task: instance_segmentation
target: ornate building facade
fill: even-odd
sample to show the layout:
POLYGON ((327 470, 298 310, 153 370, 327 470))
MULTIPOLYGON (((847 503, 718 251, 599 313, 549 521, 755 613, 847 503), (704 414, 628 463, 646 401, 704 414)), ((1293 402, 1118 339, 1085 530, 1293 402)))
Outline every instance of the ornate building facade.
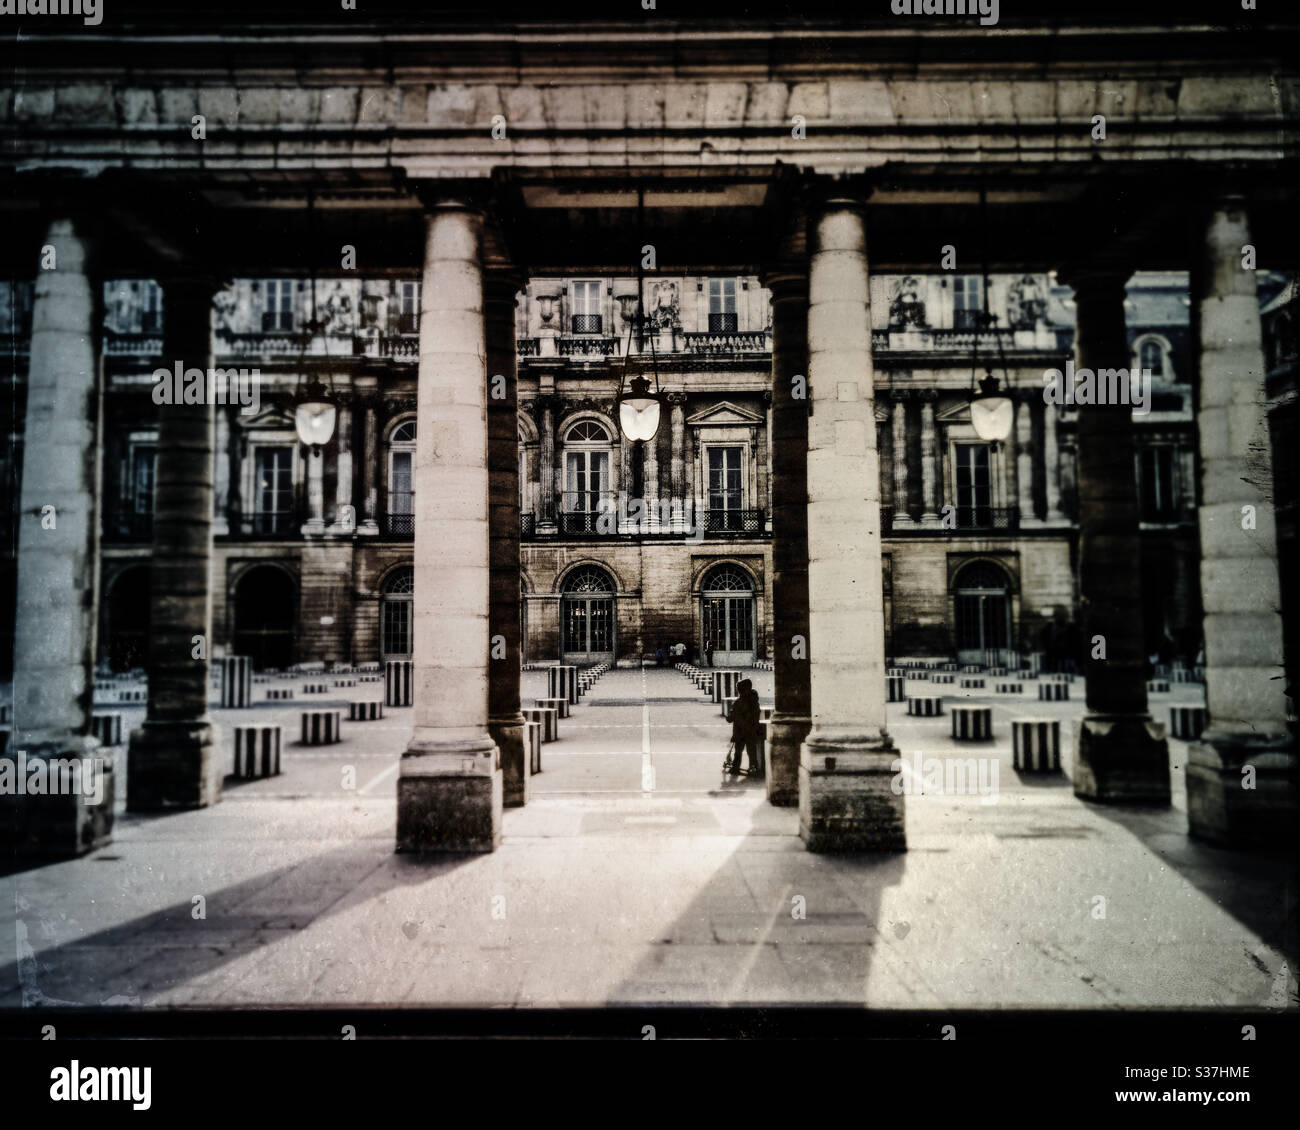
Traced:
MULTIPOLYGON (((772 657, 771 294, 755 276, 655 278, 534 278, 518 294, 517 319, 523 661, 630 662, 680 644, 695 656, 708 640, 718 663, 745 665, 772 657), (621 383, 644 371, 665 393, 660 428, 649 444, 623 438, 615 404, 621 383), (638 287, 647 315, 637 333, 638 287)), ((217 407, 213 636, 217 649, 252 656, 260 667, 407 657, 412 651, 414 463, 420 284, 411 278, 311 279, 238 279, 219 293, 213 312, 214 364, 258 373, 256 401, 217 407), (318 455, 298 442, 292 399, 310 379, 322 379, 338 402, 336 435, 318 455)), ((875 276, 871 285, 888 652, 983 662, 991 652, 1038 650, 1047 623, 1078 611, 1074 411, 1044 404, 1043 373, 1063 367, 1073 345, 1072 293, 1048 275, 991 275, 944 274, 875 276), (981 442, 968 417, 972 380, 989 368, 1015 390, 1016 426, 1005 445, 981 442), (978 330, 985 301, 1000 331, 978 330)), ((1130 280, 1128 306, 1132 366, 1152 372, 1150 410, 1136 414, 1147 651, 1195 662, 1199 641, 1187 276, 1150 273, 1130 280)), ((154 370, 161 364, 165 296, 152 280, 118 280, 104 284, 105 368, 100 660, 115 670, 143 666, 147 647, 150 544, 157 435, 154 370)), ((21 420, 22 365, 31 286, 13 284, 4 307, 13 407, 21 420)), ((1261 285, 1274 374, 1289 371, 1289 290, 1267 279, 1261 285)), ((18 431, 11 422, 5 469, 13 480, 18 431)))

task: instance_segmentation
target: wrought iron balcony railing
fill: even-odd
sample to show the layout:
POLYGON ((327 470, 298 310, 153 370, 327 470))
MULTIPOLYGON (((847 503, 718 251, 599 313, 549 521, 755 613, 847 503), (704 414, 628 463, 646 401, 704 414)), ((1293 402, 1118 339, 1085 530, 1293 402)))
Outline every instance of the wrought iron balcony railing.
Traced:
POLYGON ((385 533, 392 537, 414 537, 414 492, 390 492, 383 527, 385 533))
POLYGON ((617 342, 614 338, 595 336, 586 337, 562 337, 557 340, 557 353, 561 356, 613 356, 617 351, 617 342))
POLYGON ((536 515, 531 512, 521 512, 521 537, 528 538, 534 537, 536 533, 536 515))
POLYGON ((722 356, 740 353, 763 353, 771 351, 771 336, 769 331, 728 331, 681 334, 682 351, 691 354, 713 356, 722 356))
POLYGON ((762 533, 764 528, 764 512, 760 509, 711 509, 705 512, 705 533, 749 534, 762 533))
POLYGON ((1000 508, 976 505, 978 506, 960 506, 956 508, 957 529, 962 530, 1017 530, 1019 521, 1019 507, 1000 508))
POLYGON ((600 334, 602 330, 602 316, 598 314, 574 314, 571 320, 571 329, 573 334, 600 334))

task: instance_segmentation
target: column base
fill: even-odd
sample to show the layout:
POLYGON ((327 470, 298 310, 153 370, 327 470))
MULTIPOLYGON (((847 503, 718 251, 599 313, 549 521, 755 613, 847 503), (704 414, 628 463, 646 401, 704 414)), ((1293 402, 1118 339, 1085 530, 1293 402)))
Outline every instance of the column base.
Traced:
POLYGON ((897 752, 892 740, 884 731, 839 736, 819 735, 815 730, 801 746, 799 769, 799 800, 800 834, 810 852, 905 852, 904 797, 891 789, 897 752))
POLYGON ((176 722, 146 720, 140 728, 132 732, 127 755, 127 810, 133 812, 153 812, 177 809, 206 807, 219 801, 224 773, 219 759, 219 730, 205 719, 176 722))
POLYGON ((796 807, 799 799, 799 778, 800 750, 811 729, 811 717, 775 713, 768 724, 768 747, 766 753, 766 783, 768 802, 775 806, 796 807))
POLYGON ((920 528, 931 529, 940 529, 943 525, 942 517, 938 513, 930 512, 924 512, 918 524, 920 528))
POLYGON ((895 513, 892 518, 891 529, 895 530, 912 529, 916 529, 918 525, 909 515, 895 513))
POLYGON ((359 536, 365 536, 369 537, 378 536, 379 529, 376 521, 372 518, 363 520, 358 526, 356 531, 359 536))
POLYGON ((486 732, 474 737, 443 740, 415 738, 402 756, 397 787, 397 852, 438 852, 477 853, 494 851, 500 841, 503 805, 503 780, 498 749, 486 732))
POLYGON ((308 520, 301 528, 301 533, 305 536, 320 536, 324 534, 326 528, 323 519, 313 519, 308 520))
POLYGON ((31 860, 75 858, 111 843, 115 795, 114 757, 92 738, 73 735, 63 740, 21 744, 21 750, 10 749, 0 762, 0 850, 17 857, 31 860), (28 792, 39 780, 42 793, 28 792), (63 762, 67 773, 50 762, 63 762), (66 763, 76 760, 76 769, 66 763))
POLYGON ((1103 803, 1169 805, 1171 800, 1168 748, 1164 726, 1145 714, 1101 715, 1088 715, 1080 722, 1075 735, 1073 781, 1074 792, 1079 798, 1103 803))
POLYGON ((500 752, 500 759, 504 807, 523 807, 531 797, 531 777, 527 745, 525 739, 525 721, 520 713, 514 716, 500 719, 488 719, 488 734, 500 752))
POLYGON ((1189 834, 1199 840, 1230 847, 1276 846, 1295 843, 1297 822, 1297 760, 1293 741, 1285 734, 1254 738, 1249 735, 1205 733, 1199 742, 1189 743, 1186 774, 1189 834), (1253 781, 1242 771, 1252 767, 1253 781))

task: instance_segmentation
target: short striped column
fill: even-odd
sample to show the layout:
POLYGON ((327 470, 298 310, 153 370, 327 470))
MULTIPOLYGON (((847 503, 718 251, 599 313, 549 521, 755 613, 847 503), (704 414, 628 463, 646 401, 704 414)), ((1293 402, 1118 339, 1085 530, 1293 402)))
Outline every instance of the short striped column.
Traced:
POLYGON ((931 695, 909 695, 906 699, 906 713, 911 716, 932 717, 943 715, 943 696, 931 695))
POLYGON ((349 703, 349 721, 371 721, 383 719, 383 703, 376 701, 354 701, 349 703))
POLYGON ((294 690, 281 688, 268 688, 267 693, 267 701, 277 701, 292 700, 294 697, 294 690))
POLYGON ((358 679, 360 683, 378 683, 384 681, 384 675, 373 673, 358 674, 358 679))
POLYGON ((1060 722, 1053 719, 1024 718, 1012 720, 1013 755, 1013 766, 1017 771, 1034 772, 1055 772, 1060 770, 1060 722))
POLYGON ((991 706, 953 705, 950 709, 952 724, 951 736, 957 741, 984 741, 992 739, 992 721, 991 706))
POLYGON ((117 694, 117 700, 119 704, 146 704, 148 699, 148 694, 147 690, 119 690, 117 694))
POLYGON ((566 697, 571 704, 577 704, 579 695, 577 675, 579 669, 573 665, 558 665, 548 668, 548 697, 566 697))
POLYGON ((886 677, 896 677, 905 678, 909 673, 908 669, 904 667, 894 667, 890 668, 886 668, 886 677))
POLYGON ((524 737, 530 775, 542 772, 541 748, 543 724, 538 722, 524 721, 525 733, 524 737))
POLYGON ((1068 683, 1054 682, 1047 682, 1037 684, 1038 697, 1039 701, 1068 701, 1070 697, 1070 687, 1068 683))
POLYGON ((536 707, 532 708, 524 708, 520 711, 526 721, 541 724, 542 742, 551 742, 558 739, 558 712, 551 708, 536 707))
POLYGON ((900 702, 905 700, 905 678, 902 674, 886 676, 886 702, 900 702))
POLYGON ((341 709, 306 711, 301 712, 301 745, 320 745, 338 743, 341 739, 341 709))
POLYGON ((252 704, 252 679, 251 658, 244 656, 225 656, 220 660, 221 688, 221 707, 226 708, 245 708, 252 704))
POLYGON ((741 677, 741 672, 734 670, 723 670, 714 672, 712 691, 712 700, 719 704, 727 697, 735 697, 737 693, 737 687, 741 677))
POLYGON ((996 693, 1003 694, 1022 694, 1024 690, 1024 684, 1018 682, 1014 683, 1004 682, 996 684, 996 693))
POLYGON ((969 677, 961 677, 959 686, 963 689, 984 689, 986 685, 985 678, 969 677))
POLYGON ((1009 672, 1007 667, 1003 666, 990 666, 985 673, 988 677, 1007 677, 1009 672))
POLYGON ((123 744, 123 726, 121 712, 92 713, 92 734, 102 746, 111 747, 123 744))
POLYGON ((961 673, 974 674, 981 673, 984 669, 981 665, 975 664, 966 664, 961 667, 961 673))
POLYGON ((328 692, 328 685, 321 683, 309 683, 302 686, 302 693, 305 695, 324 694, 328 692))
POLYGON ((234 760, 233 775, 237 778, 258 778, 278 775, 281 771, 280 761, 282 738, 282 727, 278 725, 238 725, 234 727, 234 760))
POLYGON ((1170 693, 1170 683, 1166 680, 1154 679, 1147 681, 1147 689, 1149 694, 1166 694, 1170 693))
POLYGON ((1072 684, 1075 680, 1075 676, 1070 673, 1056 672, 1058 673, 1050 673, 1045 676, 1046 681, 1054 683, 1072 684))
POLYGON ((570 717, 570 704, 567 698, 563 697, 558 697, 554 698, 539 698, 534 700, 537 707, 555 709, 558 713, 558 718, 563 719, 570 717))
POLYGON ((956 675, 948 672, 937 672, 932 675, 932 680, 935 684, 946 685, 955 683, 956 679, 956 675))
POLYGON ((333 687, 337 689, 342 688, 355 688, 357 684, 355 679, 333 679, 333 687))
POLYGON ((945 662, 939 665, 939 670, 945 672, 959 672, 959 664, 952 662, 945 662))
POLYGON ((1173 737, 1185 740, 1194 740, 1199 738, 1207 725, 1208 710, 1205 706, 1170 706, 1170 733, 1173 737))
POLYGON ((385 705, 393 708, 410 707, 413 703, 413 660, 388 660, 385 666, 385 705))

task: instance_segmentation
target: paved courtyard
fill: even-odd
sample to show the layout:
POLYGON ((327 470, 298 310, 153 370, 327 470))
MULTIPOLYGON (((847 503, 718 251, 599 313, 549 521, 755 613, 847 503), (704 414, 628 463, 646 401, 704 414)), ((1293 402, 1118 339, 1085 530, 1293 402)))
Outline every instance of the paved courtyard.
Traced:
MULTIPOLYGON (((393 853, 398 758, 410 732, 410 710, 390 710, 382 721, 344 724, 341 744, 311 749, 295 744, 303 700, 214 713, 221 724, 254 718, 283 722, 287 743, 280 777, 227 785, 219 806, 159 818, 119 815, 112 844, 86 858, 0 876, 0 930, 15 941, 0 981, 0 1005, 444 1004, 530 1006, 653 1003, 849 1002, 879 1007, 1295 1007, 1295 887, 1287 859, 1202 846, 1187 839, 1182 773, 1184 742, 1170 740, 1175 805, 1159 812, 1094 806, 1075 799, 1068 778, 1071 726, 1082 711, 1082 681, 1066 704, 970 692, 993 707, 993 743, 953 743, 947 718, 910 718, 891 703, 889 725, 902 755, 996 759, 997 795, 908 796, 906 855, 887 858, 813 856, 800 843, 796 810, 771 808, 758 781, 728 781, 719 772, 729 727, 695 687, 674 670, 609 672, 560 725, 560 741, 546 744, 529 805, 506 811, 500 850, 483 856, 418 858, 393 853), (1010 719, 1018 715, 1060 717, 1066 774, 1022 778, 1011 765, 1010 719)), ((1201 687, 1175 684, 1172 694, 1152 696, 1153 713, 1166 721, 1169 702, 1199 702, 1201 687)), ((542 672, 524 673, 524 704, 546 692, 542 672)), ((752 675, 763 703, 772 702, 772 675, 752 675)), ((363 685, 336 695, 379 697, 379 685, 363 685)), ((949 701, 965 699, 959 687, 942 687, 949 701)), ((128 728, 143 709, 125 708, 128 728)))

